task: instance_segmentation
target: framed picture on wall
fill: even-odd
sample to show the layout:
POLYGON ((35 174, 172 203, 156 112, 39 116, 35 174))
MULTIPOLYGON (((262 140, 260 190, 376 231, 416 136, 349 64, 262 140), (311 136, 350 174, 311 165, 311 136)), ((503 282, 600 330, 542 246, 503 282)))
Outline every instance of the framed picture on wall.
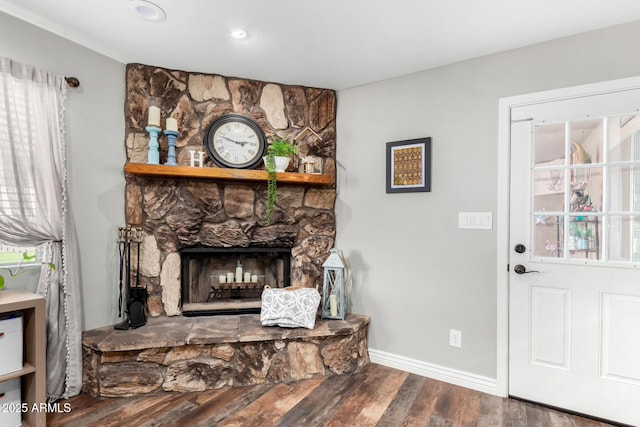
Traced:
POLYGON ((431 137, 422 138, 400 141, 390 142, 386 143, 386 193, 426 192, 430 192, 431 188, 431 137))

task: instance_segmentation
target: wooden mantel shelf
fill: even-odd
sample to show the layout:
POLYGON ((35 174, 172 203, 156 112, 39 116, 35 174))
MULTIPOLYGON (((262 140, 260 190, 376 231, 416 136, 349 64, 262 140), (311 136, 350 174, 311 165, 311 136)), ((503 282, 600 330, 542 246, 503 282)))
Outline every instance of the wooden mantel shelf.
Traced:
MULTIPOLYGON (((153 177, 205 179, 218 180, 266 182, 268 176, 266 171, 262 170, 227 169, 228 168, 206 167, 200 168, 196 167, 180 166, 153 165, 140 163, 126 163, 124 169, 125 173, 133 175, 153 177)), ((310 185, 329 186, 334 184, 334 180, 332 176, 321 174, 308 174, 284 172, 276 174, 276 178, 279 183, 292 184, 303 184, 310 185)))

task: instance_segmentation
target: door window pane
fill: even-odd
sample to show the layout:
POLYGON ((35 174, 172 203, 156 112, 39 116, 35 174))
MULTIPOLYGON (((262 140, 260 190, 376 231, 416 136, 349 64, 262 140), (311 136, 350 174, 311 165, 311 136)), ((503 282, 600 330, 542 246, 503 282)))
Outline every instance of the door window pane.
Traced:
POLYGON ((608 258, 612 261, 635 262, 640 262, 640 216, 631 216, 613 215, 608 218, 608 225, 607 229, 608 239, 608 258))
POLYGON ((602 161, 602 150, 604 138, 604 119, 593 119, 589 120, 569 122, 569 128, 571 145, 570 149, 571 153, 571 165, 598 163, 602 161))
POLYGON ((564 212, 565 194, 565 168, 560 169, 547 169, 534 172, 534 184, 533 188, 534 198, 534 211, 559 212, 564 212))
POLYGON ((626 166, 613 166, 609 169, 608 190, 609 197, 608 200, 608 210, 612 212, 625 212, 640 211, 640 166, 624 167, 626 166))
POLYGON ((534 163, 536 167, 553 166, 565 166, 566 138, 565 123, 557 124, 543 124, 534 126, 534 163))
POLYGON ((602 188, 603 184, 603 169, 599 167, 597 168, 590 168, 570 169, 571 183, 571 193, 569 201, 569 208, 571 212, 598 212, 602 210, 603 192, 602 188))
POLYGON ((569 223, 568 248, 568 257, 572 259, 578 259, 597 260, 601 258, 600 253, 600 244, 602 237, 602 229, 601 218, 594 216, 569 216, 569 223))
POLYGON ((640 115, 629 115, 609 118, 608 139, 609 148, 608 149, 609 162, 622 162, 640 159, 640 154, 637 147, 638 141, 637 134, 640 127, 640 115))
POLYGON ((540 214, 535 217, 534 232, 534 241, 533 250, 534 256, 541 257, 561 257, 564 246, 564 227, 562 226, 563 216, 555 215, 546 215, 540 214))

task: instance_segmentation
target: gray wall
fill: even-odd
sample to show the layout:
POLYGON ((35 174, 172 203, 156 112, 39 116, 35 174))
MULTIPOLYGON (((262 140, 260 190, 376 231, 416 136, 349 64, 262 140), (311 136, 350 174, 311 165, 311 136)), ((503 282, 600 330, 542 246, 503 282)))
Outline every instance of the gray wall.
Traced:
MULTIPOLYGON (((124 122, 123 113, 125 86, 125 65, 5 14, 0 12, 0 55, 62 75, 78 77, 82 85, 77 89, 68 88, 67 102, 68 174, 71 209, 75 220, 80 249, 83 310, 83 327, 87 329, 115 323, 117 297, 116 293, 118 276, 117 265, 116 228, 124 223, 124 180, 122 171, 125 160, 123 139, 124 135, 124 122)), ((35 275, 30 272, 19 278, 19 283, 10 283, 8 287, 32 288, 35 275)))
POLYGON ((496 244, 498 100, 503 97, 600 81, 640 75, 640 57, 635 54, 640 36, 640 22, 629 24, 477 59, 338 92, 337 158, 339 165, 339 194, 337 202, 337 246, 345 252, 353 271, 353 311, 371 316, 370 348, 491 378, 496 377, 496 244), (433 137, 432 188, 431 193, 385 194, 385 142, 425 137, 433 137), (458 230, 458 212, 494 212, 494 230, 458 230), (449 329, 462 330, 462 346, 460 350, 448 346, 449 329))

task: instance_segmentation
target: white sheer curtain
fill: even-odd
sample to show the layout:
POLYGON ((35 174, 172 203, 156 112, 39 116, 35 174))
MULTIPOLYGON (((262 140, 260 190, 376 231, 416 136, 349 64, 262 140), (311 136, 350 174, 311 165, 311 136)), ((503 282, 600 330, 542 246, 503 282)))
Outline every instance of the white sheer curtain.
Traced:
POLYGON ((47 322, 47 392, 49 399, 70 397, 81 392, 82 380, 80 291, 78 268, 77 244, 68 207, 65 147, 65 106, 66 86, 64 78, 0 56, 0 240, 15 246, 44 246, 45 261, 57 265, 55 272, 43 267, 37 292, 46 298, 47 322))

